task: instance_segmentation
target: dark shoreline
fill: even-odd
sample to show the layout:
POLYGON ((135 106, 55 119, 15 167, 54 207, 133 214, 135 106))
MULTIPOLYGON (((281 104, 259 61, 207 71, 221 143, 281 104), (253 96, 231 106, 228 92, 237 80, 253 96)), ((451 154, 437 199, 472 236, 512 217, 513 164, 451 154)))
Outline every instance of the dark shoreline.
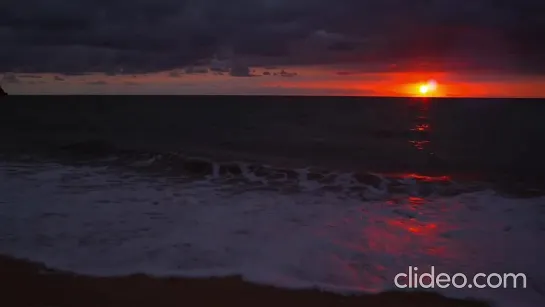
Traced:
POLYGON ((237 277, 200 279, 172 278, 157 278, 141 275, 107 278, 83 276, 49 269, 41 264, 0 255, 0 286, 2 290, 1 298, 4 306, 53 306, 57 307, 114 306, 181 306, 194 304, 196 306, 220 306, 236 304, 236 306, 342 306, 389 307, 396 306, 411 307, 483 307, 491 305, 483 301, 451 299, 434 293, 412 292, 386 292, 378 294, 351 296, 345 296, 313 290, 290 290, 248 283, 237 277))

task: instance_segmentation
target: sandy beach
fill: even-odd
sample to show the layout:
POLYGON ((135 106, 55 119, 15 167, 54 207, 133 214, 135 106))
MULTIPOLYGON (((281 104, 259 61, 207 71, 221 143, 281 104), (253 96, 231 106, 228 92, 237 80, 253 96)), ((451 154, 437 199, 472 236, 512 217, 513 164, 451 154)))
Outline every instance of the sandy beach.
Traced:
POLYGON ((441 307, 490 306, 484 302, 450 299, 433 293, 412 293, 392 292, 373 295, 351 296, 343 296, 312 290, 305 291, 281 289, 248 283, 236 277, 207 279, 158 278, 140 275, 111 278, 101 278, 76 275, 49 269, 43 265, 0 255, 0 286, 2 290, 1 300, 3 306, 68 306, 72 307, 97 306, 215 306, 231 305, 242 306, 355 306, 380 307, 396 306, 441 307))

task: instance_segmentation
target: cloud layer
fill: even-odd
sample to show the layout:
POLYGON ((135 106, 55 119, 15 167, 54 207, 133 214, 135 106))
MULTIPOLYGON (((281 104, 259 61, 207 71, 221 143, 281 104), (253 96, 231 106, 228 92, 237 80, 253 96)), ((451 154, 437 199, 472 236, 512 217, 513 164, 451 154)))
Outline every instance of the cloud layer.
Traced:
MULTIPOLYGON (((137 73, 209 65, 211 71, 223 72, 227 69, 217 62, 226 58, 243 59, 249 65, 295 65, 350 62, 385 62, 406 64, 431 62, 466 69, 477 67, 502 69, 538 73, 545 72, 545 65, 541 55, 545 53, 545 3, 541 0, 476 0, 470 1, 448 0, 233 0, 50 0, 3 0, 0 7, 0 71, 78 73, 91 71, 137 73)), ((250 75, 246 68, 238 66, 232 75, 250 75)))

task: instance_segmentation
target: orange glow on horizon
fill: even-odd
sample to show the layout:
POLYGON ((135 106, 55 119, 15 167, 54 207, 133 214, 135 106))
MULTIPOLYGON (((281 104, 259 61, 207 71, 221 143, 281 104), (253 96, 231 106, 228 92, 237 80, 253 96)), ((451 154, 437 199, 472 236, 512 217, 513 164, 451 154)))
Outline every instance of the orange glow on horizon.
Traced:
MULTIPOLYGON (((382 71, 367 72, 357 64, 352 67, 348 66, 323 65, 315 66, 296 66, 286 67, 287 71, 297 72, 297 76, 289 78, 271 74, 271 70, 266 68, 256 68, 253 73, 254 78, 246 78, 232 77, 227 74, 187 74, 176 71, 168 71, 135 75, 123 75, 109 76, 99 73, 77 76, 63 76, 63 82, 59 82, 55 74, 40 74, 41 82, 29 81, 7 84, 5 90, 14 94, 154 94, 181 95, 281 95, 346 96, 403 97, 410 97, 423 99, 437 97, 476 98, 545 98, 545 75, 530 75, 495 72, 450 72, 437 70, 415 71, 382 71), (428 80, 438 80, 435 84, 428 80)), ((26 74, 18 74, 22 79, 26 74)))
POLYGON ((432 71, 426 72, 399 72, 367 73, 338 75, 334 72, 329 71, 329 76, 314 70, 307 74, 300 68, 300 77, 287 80, 264 81, 263 85, 272 88, 295 89, 309 94, 328 95, 405 97, 440 97, 505 98, 545 98, 545 76, 506 75, 489 73, 484 74, 437 72, 432 71))

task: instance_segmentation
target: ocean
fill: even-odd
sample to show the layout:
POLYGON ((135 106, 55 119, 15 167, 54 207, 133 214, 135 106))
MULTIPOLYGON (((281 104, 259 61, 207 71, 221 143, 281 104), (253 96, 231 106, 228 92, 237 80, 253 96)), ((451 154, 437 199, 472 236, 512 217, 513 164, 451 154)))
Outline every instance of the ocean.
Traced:
POLYGON ((149 275, 199 277, 241 275, 249 281, 289 288, 318 288, 341 293, 379 292, 394 288, 394 277, 412 266, 425 271, 432 265, 436 272, 473 274, 478 273, 522 273, 527 275, 527 288, 510 289, 447 288, 431 290, 455 297, 471 297, 488 300, 502 307, 537 307, 545 305, 545 244, 545 99, 485 99, 334 97, 176 96, 68 96, 64 97, 8 97, 0 101, 0 253, 42 262, 54 268, 90 275, 112 276, 142 273, 149 275))

